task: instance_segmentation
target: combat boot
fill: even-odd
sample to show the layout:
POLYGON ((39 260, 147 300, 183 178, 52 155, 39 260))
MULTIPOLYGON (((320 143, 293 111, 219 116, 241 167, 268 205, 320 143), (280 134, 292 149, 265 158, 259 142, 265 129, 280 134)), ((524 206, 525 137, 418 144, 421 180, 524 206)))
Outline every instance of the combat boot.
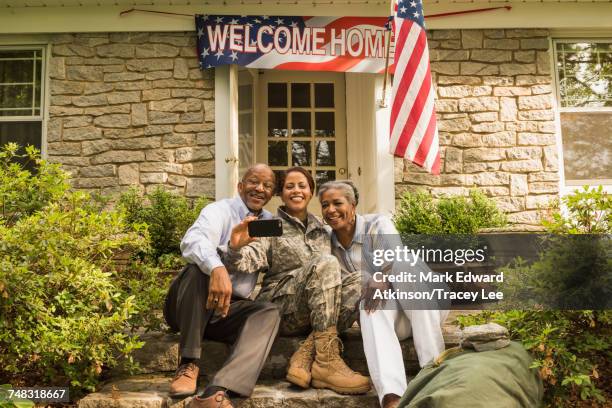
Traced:
POLYGON ((310 388, 311 376, 311 370, 314 358, 315 350, 313 332, 300 345, 297 351, 292 356, 289 363, 286 379, 290 382, 305 389, 310 388))
POLYGON ((311 369, 312 377, 312 386, 315 388, 327 388, 341 394, 362 394, 368 392, 371 388, 370 383, 368 378, 350 369, 343 360, 340 355, 341 340, 337 337, 337 332, 335 327, 330 327, 326 331, 320 332, 314 332, 315 354, 315 359, 311 369))

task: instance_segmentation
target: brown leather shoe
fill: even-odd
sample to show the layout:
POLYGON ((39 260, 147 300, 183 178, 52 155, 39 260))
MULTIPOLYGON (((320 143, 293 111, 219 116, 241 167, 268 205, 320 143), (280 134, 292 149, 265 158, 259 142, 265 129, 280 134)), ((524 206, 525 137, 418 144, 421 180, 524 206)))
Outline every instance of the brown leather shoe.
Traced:
POLYGON ((169 396, 175 398, 186 397, 195 394, 197 387, 197 382, 199 371, 199 367, 194 363, 187 363, 179 366, 175 373, 175 376, 170 386, 169 396))
POLYGON ((224 391, 219 391, 207 398, 201 398, 198 396, 194 397, 189 403, 186 408, 233 408, 235 407, 227 395, 224 391))

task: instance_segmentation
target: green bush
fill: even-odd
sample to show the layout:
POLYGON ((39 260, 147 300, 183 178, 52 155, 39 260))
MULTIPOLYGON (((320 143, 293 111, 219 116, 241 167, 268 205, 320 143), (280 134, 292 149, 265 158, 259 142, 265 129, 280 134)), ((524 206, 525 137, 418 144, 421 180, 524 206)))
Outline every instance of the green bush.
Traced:
POLYGON ((411 234, 476 234, 480 229, 487 228, 502 227, 508 224, 504 213, 499 210, 493 201, 477 190, 471 190, 468 197, 460 196, 444 197, 436 200, 428 192, 420 191, 413 193, 405 193, 402 197, 394 217, 395 226, 402 235, 411 234))
POLYGON ((25 153, 21 153, 18 144, 10 143, 0 148, 0 171, 2 175, 0 186, 0 215, 6 224, 12 224, 21 217, 29 215, 41 209, 50 201, 59 199, 69 187, 67 174, 61 168, 60 164, 51 164, 40 160, 38 152, 33 146, 26 146, 25 153), (33 174, 16 160, 32 163, 37 166, 37 173, 33 174))
MULTIPOLYGON (((519 340, 534 357, 533 367, 538 368, 545 385, 545 396, 548 406, 577 406, 583 401, 586 406, 604 406, 610 397, 608 383, 612 369, 610 362, 612 351, 612 312, 608 310, 584 310, 580 311, 562 310, 512 310, 503 312, 485 312, 475 316, 465 316, 458 318, 462 325, 480 324, 489 321, 495 321, 507 327, 513 338, 519 340)), ((591 189, 585 188, 561 199, 565 209, 553 213, 550 220, 542 222, 550 232, 578 234, 591 233, 610 234, 611 199, 601 188, 591 189)), ((610 239, 603 235, 601 242, 597 240, 586 248, 562 248, 545 253, 543 257, 531 265, 518 264, 522 291, 546 289, 553 296, 571 289, 560 270, 568 269, 567 264, 574 264, 574 269, 581 267, 583 253, 610 239)), ((604 258, 591 261, 597 263, 596 269, 605 273, 585 279, 587 284, 593 284, 595 291, 600 285, 602 290, 609 289, 609 266, 611 261, 604 258)), ((593 273, 592 266, 583 273, 593 273)), ((571 296, 584 296, 579 293, 571 296)))
POLYGON ((119 251, 147 249, 148 237, 143 225, 127 224, 122 209, 103 210, 87 193, 69 190, 66 174, 59 167, 38 158, 38 152, 28 147, 28 155, 36 161, 36 172, 32 173, 12 161, 18 150, 13 144, 2 148, 0 155, 0 180, 2 205, 9 210, 0 214, 0 384, 7 383, 15 385, 71 385, 75 394, 84 389, 93 390, 103 370, 124 363, 131 367, 130 352, 143 345, 128 329, 156 323, 151 310, 159 308, 161 286, 167 285, 158 276, 158 270, 139 263, 120 271, 114 266, 113 255, 119 251), (37 186, 38 191, 33 191, 30 185, 37 186))
POLYGON ((150 193, 142 196, 133 188, 120 197, 119 204, 126 212, 128 222, 136 224, 146 224, 151 238, 151 246, 149 251, 143 251, 139 254, 141 258, 149 260, 163 269, 175 269, 183 265, 180 256, 180 241, 189 227, 194 223, 202 209, 207 203, 206 198, 201 198, 191 203, 183 196, 177 195, 167 191, 160 186, 150 193))

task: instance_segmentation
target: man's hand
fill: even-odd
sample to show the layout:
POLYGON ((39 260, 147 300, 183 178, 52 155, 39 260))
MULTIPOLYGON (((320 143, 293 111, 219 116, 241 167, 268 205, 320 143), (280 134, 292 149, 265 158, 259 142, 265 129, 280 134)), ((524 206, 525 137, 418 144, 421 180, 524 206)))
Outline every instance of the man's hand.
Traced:
POLYGON ((232 291, 232 284, 228 272, 225 267, 221 266, 213 269, 211 272, 209 284, 209 291, 206 306, 208 310, 214 309, 220 313, 222 317, 226 317, 229 310, 232 291))
POLYGON ((367 313, 370 314, 383 307, 386 302, 384 299, 373 299, 377 289, 383 292, 387 289, 392 288, 388 282, 378 282, 372 279, 370 279, 367 284, 363 295, 364 301, 364 307, 367 313))
POLYGON ((248 216, 240 222, 240 223, 233 227, 230 239, 229 246, 232 250, 237 250, 255 240, 255 238, 250 237, 248 233, 248 224, 252 221, 257 220, 257 217, 253 216, 248 216))

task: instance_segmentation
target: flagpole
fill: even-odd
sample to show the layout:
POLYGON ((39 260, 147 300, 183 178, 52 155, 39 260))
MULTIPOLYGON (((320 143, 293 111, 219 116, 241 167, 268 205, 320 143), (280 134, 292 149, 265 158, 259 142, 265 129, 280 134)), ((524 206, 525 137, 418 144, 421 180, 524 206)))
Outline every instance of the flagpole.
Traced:
MULTIPOLYGON (((383 108, 387 106, 386 99, 386 92, 388 75, 389 67, 390 51, 391 39, 393 33, 391 28, 387 37, 386 51, 385 62, 385 69, 384 73, 382 94, 381 99, 379 102, 379 107, 383 108)), ((390 14, 391 18, 394 18, 394 4, 395 0, 390 0, 390 14)))

